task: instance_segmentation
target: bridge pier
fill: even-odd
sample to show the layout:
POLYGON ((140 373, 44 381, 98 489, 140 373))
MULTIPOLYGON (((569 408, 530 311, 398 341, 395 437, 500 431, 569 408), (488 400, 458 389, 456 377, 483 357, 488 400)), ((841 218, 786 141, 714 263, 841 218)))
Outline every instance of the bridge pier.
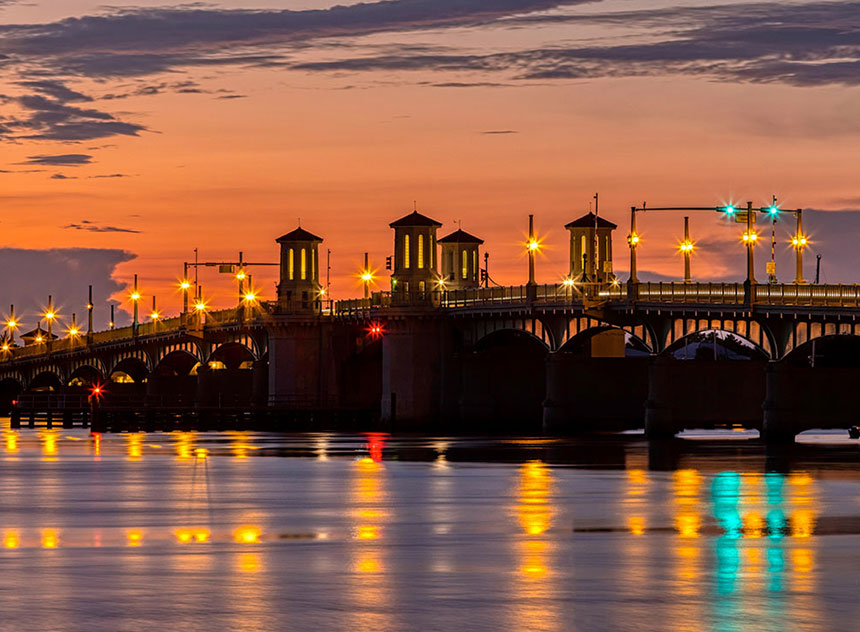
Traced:
MULTIPOLYGON (((329 408, 336 406, 338 393, 335 370, 336 360, 333 347, 331 326, 314 317, 283 317, 269 328, 268 402, 270 406, 302 410, 329 408)), ((262 376, 258 375, 257 380, 262 380, 262 376)))
POLYGON ((395 425, 399 428, 420 427, 438 419, 442 403, 442 381, 443 355, 450 355, 449 332, 442 319, 430 314, 410 314, 410 318, 399 318, 389 320, 382 347, 382 389, 381 418, 384 423, 395 425))
POLYGON ((556 352, 547 357, 546 397, 543 407, 543 427, 545 432, 555 434, 574 434, 595 431, 611 431, 640 427, 644 412, 644 404, 648 394, 648 358, 590 358, 564 352, 556 352))
POLYGON ((650 439, 664 439, 673 438, 677 432, 672 397, 674 387, 671 372, 672 359, 664 356, 657 356, 651 359, 648 369, 648 397, 645 403, 645 436, 650 439))

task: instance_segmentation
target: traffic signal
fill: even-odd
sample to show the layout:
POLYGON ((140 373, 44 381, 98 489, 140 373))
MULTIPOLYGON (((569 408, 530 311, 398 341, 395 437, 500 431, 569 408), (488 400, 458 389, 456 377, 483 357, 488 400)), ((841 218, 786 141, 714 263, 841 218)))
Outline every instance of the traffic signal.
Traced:
POLYGON ((485 269, 481 269, 480 272, 480 283, 482 284, 486 284, 487 280, 487 272, 485 269))
POLYGON ((385 264, 386 270, 392 270, 392 256, 387 256, 386 258, 386 262, 385 264))
POLYGON ((732 216, 736 213, 736 208, 732 205, 728 205, 723 208, 723 210, 728 216, 732 216))

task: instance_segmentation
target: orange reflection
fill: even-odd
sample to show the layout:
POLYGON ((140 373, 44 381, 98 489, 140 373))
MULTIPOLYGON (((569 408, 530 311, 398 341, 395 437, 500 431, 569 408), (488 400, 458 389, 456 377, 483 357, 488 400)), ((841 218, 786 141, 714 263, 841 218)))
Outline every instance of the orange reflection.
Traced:
POLYGON ((192 432, 177 432, 175 439, 175 449, 178 460, 187 461, 193 459, 193 451, 196 433, 192 432))
POLYGON ((57 435, 56 431, 50 430, 42 430, 39 434, 42 445, 43 460, 52 461, 57 460, 57 435))
POLYGON ((765 519, 761 514, 755 511, 747 512, 743 517, 743 536, 750 538, 760 538, 763 536, 765 528, 765 519))
POLYGON ((127 532, 127 540, 128 546, 133 547, 137 547, 142 545, 143 539, 143 532, 138 529, 132 529, 127 532))
POLYGON ((10 549, 14 549, 20 547, 20 537, 17 531, 12 530, 8 531, 4 534, 3 543, 4 548, 10 549))
POLYGON ((101 433, 97 432, 93 432, 91 435, 93 442, 93 450, 94 456, 98 459, 101 453, 101 433))
POLYGON ((261 555, 255 552, 244 552, 239 556, 237 565, 239 570, 244 573, 256 573, 260 571, 262 566, 261 555))
POLYGON ((234 542, 246 544, 260 542, 262 533, 260 528, 255 526, 240 526, 233 533, 234 542))
POLYGON ((645 518, 641 516, 633 516, 628 519, 628 527, 630 532, 634 535, 643 535, 646 529, 646 525, 645 518))
POLYGON ((383 451, 386 439, 389 436, 385 433, 367 433, 367 449, 371 459, 378 463, 383 461, 383 451))
POLYGON ((43 548, 50 549, 57 548, 59 545, 59 533, 54 529, 43 529, 41 535, 41 545, 43 548))
POLYGON ((528 535, 539 535, 545 532, 549 527, 551 519, 551 510, 548 499, 550 490, 550 475, 545 465, 539 461, 530 461, 521 466, 521 481, 518 511, 520 523, 528 535))
POLYGON ((209 541, 211 536, 210 530, 205 528, 193 528, 183 527, 175 530, 174 534, 178 542, 183 544, 196 543, 205 543, 209 541))
POLYGON ((18 431, 14 430, 4 430, 4 434, 5 452, 8 454, 16 454, 18 451, 18 431))
POLYGON ((126 445, 128 460, 133 461, 139 461, 142 457, 142 450, 144 437, 142 434, 134 433, 126 435, 126 445))

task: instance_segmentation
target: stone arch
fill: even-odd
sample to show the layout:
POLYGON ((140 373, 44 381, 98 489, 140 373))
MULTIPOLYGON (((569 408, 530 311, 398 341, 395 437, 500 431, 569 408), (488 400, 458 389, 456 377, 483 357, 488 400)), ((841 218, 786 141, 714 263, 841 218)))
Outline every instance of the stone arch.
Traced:
POLYGON ((78 363, 74 369, 70 370, 66 384, 70 386, 88 387, 97 384, 102 384, 106 381, 106 377, 102 369, 93 365, 101 364, 95 362, 91 363, 78 363))
POLYGON ((773 335, 769 328, 753 319, 739 319, 731 318, 721 319, 693 317, 689 318, 674 318, 661 347, 665 352, 677 342, 689 336, 707 331, 721 331, 730 333, 749 342, 757 348, 762 350, 767 358, 776 358, 778 348, 773 335))
POLYGON ((142 349, 131 349, 116 354, 110 360, 105 371, 105 375, 109 376, 114 373, 119 365, 130 360, 138 360, 145 368, 147 373, 153 371, 154 364, 149 353, 142 349))
POLYGON ((178 348, 163 354, 159 354, 159 359, 153 370, 153 373, 162 376, 172 375, 185 376, 190 375, 194 368, 203 362, 199 353, 195 353, 184 348, 178 348))
POLYGON ((641 350, 647 354, 653 353, 653 348, 642 338, 638 334, 648 337, 649 333, 647 329, 643 326, 618 326, 599 321, 594 321, 596 324, 576 332, 575 334, 566 336, 564 343, 559 347, 558 351, 561 352, 572 350, 580 343, 600 333, 612 330, 616 330, 623 331, 633 343, 633 347, 641 350))
POLYGON ((68 366, 68 379, 71 380, 79 370, 87 368, 91 369, 99 373, 104 379, 108 374, 105 364, 100 358, 79 358, 72 361, 68 366))
POLYGON ((64 376, 61 370, 55 364, 47 367, 42 367, 33 371, 32 377, 26 386, 27 390, 38 390, 61 391, 65 383, 64 376))
POLYGON ((800 366, 827 368, 860 368, 860 335, 836 333, 814 337, 793 348, 782 357, 781 362, 791 365, 800 366))
POLYGON ((207 357, 207 363, 220 362, 224 364, 226 369, 252 368, 244 365, 248 362, 252 363, 258 360, 258 357, 252 348, 250 348, 245 344, 235 341, 227 341, 219 344, 211 349, 207 357))
POLYGON ((808 320, 794 321, 788 336, 782 355, 783 359, 795 350, 795 349, 816 339, 838 336, 860 336, 860 322, 823 322, 808 320))
POLYGON ((128 356, 117 362, 112 366, 110 372, 106 373, 106 379, 109 381, 118 381, 118 374, 123 374, 132 380, 133 383, 140 383, 146 380, 151 371, 143 360, 135 356, 128 356))
POLYGON ((193 357, 197 363, 202 363, 206 360, 199 345, 194 340, 184 340, 171 343, 158 348, 155 358, 153 370, 157 368, 167 356, 176 353, 184 353, 193 357))
MULTIPOLYGON (((770 350, 762 347, 749 338, 735 332, 713 327, 689 332, 670 343, 661 351, 660 355, 679 357, 677 353, 682 349, 689 350, 689 344, 704 336, 706 339, 699 341, 704 345, 709 344, 708 336, 711 332, 728 334, 750 345, 748 358, 744 358, 743 350, 732 351, 731 337, 727 340, 717 337, 716 346, 723 351, 716 351, 719 359, 733 358, 738 359, 750 359, 767 360, 771 358, 770 350)), ((688 359, 696 359, 700 353, 701 347, 695 347, 692 352, 695 356, 688 359)), ((711 359, 711 356, 700 358, 703 359, 711 359)), ((711 353, 713 353, 713 343, 711 343, 711 353)))
POLYGON ((250 354, 253 360, 259 360, 265 352, 265 350, 261 350, 260 346, 255 338, 249 333, 244 333, 238 332, 210 344, 206 358, 207 361, 211 360, 213 355, 226 346, 231 345, 237 345, 245 348, 250 354))
POLYGON ((480 320, 475 322, 464 337, 466 343, 473 348, 477 349, 490 337, 499 332, 519 332, 527 335, 544 346, 547 351, 555 349, 555 341, 550 327, 545 324, 540 318, 512 318, 508 319, 480 320))
POLYGON ((655 351, 654 340, 656 339, 649 327, 644 324, 638 324, 618 325, 586 316, 580 316, 568 319, 559 339, 558 351, 562 349, 566 344, 575 338, 589 331, 593 332, 601 329, 614 328, 621 329, 642 343, 646 348, 655 351))

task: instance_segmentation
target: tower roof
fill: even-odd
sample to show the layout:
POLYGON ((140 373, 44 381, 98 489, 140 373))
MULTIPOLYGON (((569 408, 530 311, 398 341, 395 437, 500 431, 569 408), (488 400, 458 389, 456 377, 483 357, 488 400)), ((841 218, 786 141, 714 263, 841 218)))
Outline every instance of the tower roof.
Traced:
POLYGON ((389 224, 390 228, 405 227, 417 227, 424 226, 441 227, 442 224, 430 218, 415 211, 389 224))
POLYGON ((616 224, 609 221, 600 216, 595 216, 594 212, 589 212, 589 213, 565 225, 565 229, 578 228, 593 228, 595 225, 595 221, 598 228, 606 228, 613 229, 617 228, 616 224))
POLYGON ((438 243, 469 243, 484 244, 483 240, 460 229, 442 238, 438 239, 438 243))
POLYGON ((324 240, 323 239, 307 231, 300 227, 280 237, 276 240, 278 243, 285 242, 314 241, 321 242, 324 240))

